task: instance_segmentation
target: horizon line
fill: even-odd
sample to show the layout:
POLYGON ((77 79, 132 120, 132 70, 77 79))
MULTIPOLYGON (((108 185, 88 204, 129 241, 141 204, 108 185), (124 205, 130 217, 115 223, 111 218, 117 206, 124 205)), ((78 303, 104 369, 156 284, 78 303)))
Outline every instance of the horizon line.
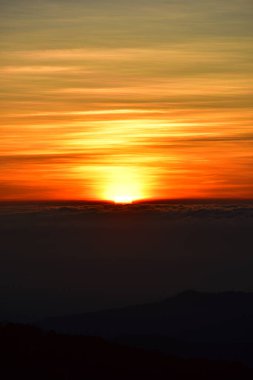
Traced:
POLYGON ((0 200, 0 204, 15 203, 75 203, 98 204, 108 204, 118 206, 123 206, 121 205, 129 206, 133 206, 137 204, 158 203, 189 202, 206 202, 204 203, 213 202, 253 202, 253 198, 225 197, 212 197, 214 198, 208 197, 198 197, 200 198, 194 197, 196 198, 157 198, 136 200, 128 203, 118 203, 111 200, 86 199, 52 199, 12 199, 0 200))

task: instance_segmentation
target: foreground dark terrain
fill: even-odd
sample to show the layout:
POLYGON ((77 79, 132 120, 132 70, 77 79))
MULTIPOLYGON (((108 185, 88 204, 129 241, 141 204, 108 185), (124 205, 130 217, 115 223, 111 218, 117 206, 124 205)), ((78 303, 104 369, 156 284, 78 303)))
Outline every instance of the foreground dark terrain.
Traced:
POLYGON ((253 371, 240 363, 221 361, 213 361, 193 359, 192 360, 166 356, 156 352, 126 347, 112 343, 107 342, 101 338, 77 336, 68 336, 50 332, 46 333, 35 327, 26 325, 2 324, 0 328, 0 335, 1 379, 46 379, 50 380, 77 379, 100 379, 104 378, 113 379, 202 379, 252 379, 253 371))

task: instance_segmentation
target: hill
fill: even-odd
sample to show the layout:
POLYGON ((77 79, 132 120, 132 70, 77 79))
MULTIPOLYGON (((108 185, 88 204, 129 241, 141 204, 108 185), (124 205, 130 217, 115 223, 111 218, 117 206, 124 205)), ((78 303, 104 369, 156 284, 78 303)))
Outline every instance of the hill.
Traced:
POLYGON ((253 371, 238 363, 232 362, 189 359, 182 359, 163 355, 156 352, 149 352, 139 349, 126 347, 94 337, 68 336, 51 332, 46 333, 39 329, 32 326, 4 324, 0 326, 0 366, 1 378, 8 380, 23 378, 27 380, 61 380, 65 379, 76 380, 86 379, 93 380, 105 378, 112 380, 166 379, 171 378, 177 380, 189 378, 205 380, 213 379, 232 380, 243 380, 252 379, 253 371))
POLYGON ((116 341, 149 348, 155 348, 167 353, 214 358, 241 360, 253 366, 253 293, 235 292, 211 293, 192 291, 187 291, 155 303, 130 306, 122 308, 62 317, 46 319, 40 323, 41 327, 64 333, 99 336, 116 341))

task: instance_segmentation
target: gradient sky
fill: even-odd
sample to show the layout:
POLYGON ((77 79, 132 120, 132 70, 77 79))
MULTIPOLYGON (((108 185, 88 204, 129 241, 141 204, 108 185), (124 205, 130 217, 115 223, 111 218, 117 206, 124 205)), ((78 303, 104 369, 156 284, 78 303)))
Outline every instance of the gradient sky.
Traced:
POLYGON ((136 0, 127 2, 122 0, 49 0, 0 0, 1 16, 1 49, 0 72, 1 83, 0 172, 0 199, 115 199, 199 197, 234 197, 250 198, 253 194, 253 95, 253 0, 136 0))

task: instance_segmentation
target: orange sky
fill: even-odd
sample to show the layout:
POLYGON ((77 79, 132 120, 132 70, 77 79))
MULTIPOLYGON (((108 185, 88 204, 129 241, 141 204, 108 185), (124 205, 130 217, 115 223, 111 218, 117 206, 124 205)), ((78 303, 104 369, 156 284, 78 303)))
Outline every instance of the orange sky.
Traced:
POLYGON ((214 1, 159 1, 139 0, 126 5, 123 1, 93 1, 59 2, 22 0, 0 1, 3 30, 1 42, 0 77, 1 81, 0 172, 0 196, 2 200, 57 199, 102 199, 119 201, 152 198, 175 198, 210 197, 253 198, 253 129, 252 125, 253 63, 252 51, 253 33, 252 26, 253 6, 250 0, 214 1))

